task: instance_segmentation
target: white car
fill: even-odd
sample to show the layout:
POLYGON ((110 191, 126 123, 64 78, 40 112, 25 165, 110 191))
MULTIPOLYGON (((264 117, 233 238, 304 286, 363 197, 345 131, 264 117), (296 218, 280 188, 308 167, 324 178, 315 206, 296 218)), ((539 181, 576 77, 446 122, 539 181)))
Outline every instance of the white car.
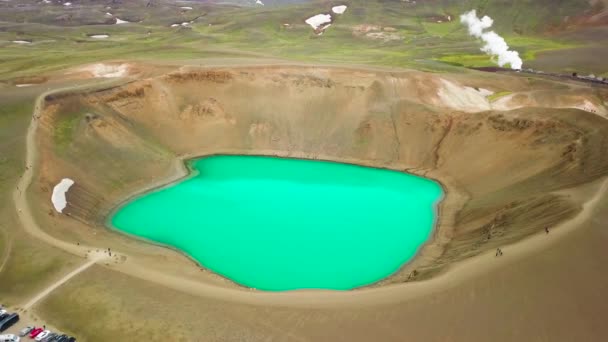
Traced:
POLYGON ((0 342, 19 342, 21 338, 13 334, 8 334, 4 335, 0 335, 0 342))
POLYGON ((52 332, 49 330, 44 330, 44 331, 37 335, 35 338, 36 341, 40 341, 49 335, 52 332))
POLYGON ((3 309, 0 309, 0 315, 6 314, 8 311, 3 309))
POLYGON ((34 328, 33 326, 27 326, 19 331, 19 336, 23 337, 30 333, 34 328))

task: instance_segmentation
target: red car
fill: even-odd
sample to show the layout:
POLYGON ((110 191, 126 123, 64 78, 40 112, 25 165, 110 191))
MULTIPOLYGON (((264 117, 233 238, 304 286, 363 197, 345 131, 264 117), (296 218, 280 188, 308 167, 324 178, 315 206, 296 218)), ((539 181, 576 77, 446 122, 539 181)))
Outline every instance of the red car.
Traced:
POLYGON ((31 331, 29 336, 30 338, 34 338, 38 335, 43 331, 45 330, 42 328, 36 328, 31 331))

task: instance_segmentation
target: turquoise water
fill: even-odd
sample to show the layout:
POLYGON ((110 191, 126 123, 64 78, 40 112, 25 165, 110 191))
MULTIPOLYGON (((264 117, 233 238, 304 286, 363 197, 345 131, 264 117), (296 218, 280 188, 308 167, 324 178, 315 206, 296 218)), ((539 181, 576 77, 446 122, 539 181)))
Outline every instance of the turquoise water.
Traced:
POLYGON ((207 268, 245 286, 272 291, 312 288, 343 290, 371 284, 392 274, 415 255, 419 248, 429 237, 436 219, 436 205, 443 194, 440 185, 428 179, 398 172, 329 162, 250 156, 213 156, 192 161, 193 177, 133 200, 120 209, 112 218, 112 225, 119 230, 182 250, 207 268))

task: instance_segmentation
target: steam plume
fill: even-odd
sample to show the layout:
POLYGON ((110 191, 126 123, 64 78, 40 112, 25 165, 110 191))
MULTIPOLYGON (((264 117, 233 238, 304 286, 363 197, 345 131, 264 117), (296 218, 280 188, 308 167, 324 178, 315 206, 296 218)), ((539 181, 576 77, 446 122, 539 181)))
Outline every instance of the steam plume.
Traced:
POLYGON ((468 28, 469 34, 482 40, 485 44, 480 50, 489 55, 497 57, 497 64, 502 67, 508 63, 512 69, 521 69, 523 63, 517 51, 509 50, 509 47, 503 38, 493 31, 485 32, 483 31, 492 27, 493 21, 488 15, 481 18, 481 19, 476 16, 476 10, 472 10, 460 16, 461 23, 465 24, 468 28))

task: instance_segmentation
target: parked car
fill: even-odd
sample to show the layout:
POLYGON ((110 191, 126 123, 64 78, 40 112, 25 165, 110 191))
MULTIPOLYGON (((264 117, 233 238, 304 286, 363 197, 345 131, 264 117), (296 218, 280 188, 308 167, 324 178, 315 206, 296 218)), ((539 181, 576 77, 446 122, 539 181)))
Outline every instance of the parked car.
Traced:
POLYGON ((29 337, 32 338, 34 338, 43 331, 43 328, 34 328, 30 333, 29 337))
POLYGON ((45 337, 45 338, 40 341, 42 342, 49 342, 54 339, 53 338, 57 336, 57 334, 52 332, 50 334, 45 337))
POLYGON ((4 309, 0 309, 0 315, 3 315, 8 313, 8 311, 4 309))
POLYGON ((41 342, 54 342, 58 340, 60 336, 59 335, 55 333, 51 333, 46 339, 41 342))
POLYGON ((74 337, 69 337, 68 342, 76 342, 76 338, 74 337))
POLYGON ((0 319, 0 332, 1 332, 7 329, 19 321, 19 316, 17 313, 13 313, 4 318, 0 319))
POLYGON ((35 337, 35 340, 38 341, 42 341, 42 339, 46 338, 51 332, 50 330, 44 330, 35 337))
POLYGON ((67 342, 68 340, 68 336, 64 334, 62 335, 61 335, 59 339, 55 340, 58 342, 67 342))
POLYGON ((55 338, 50 342, 57 342, 61 340, 65 335, 59 335, 59 332, 56 337, 55 335, 55 338))
POLYGON ((19 342, 21 338, 13 334, 8 334, 4 335, 0 335, 0 342, 19 342))
POLYGON ((19 336, 22 337, 23 337, 30 333, 30 332, 35 328, 31 326, 27 326, 19 331, 19 336))

